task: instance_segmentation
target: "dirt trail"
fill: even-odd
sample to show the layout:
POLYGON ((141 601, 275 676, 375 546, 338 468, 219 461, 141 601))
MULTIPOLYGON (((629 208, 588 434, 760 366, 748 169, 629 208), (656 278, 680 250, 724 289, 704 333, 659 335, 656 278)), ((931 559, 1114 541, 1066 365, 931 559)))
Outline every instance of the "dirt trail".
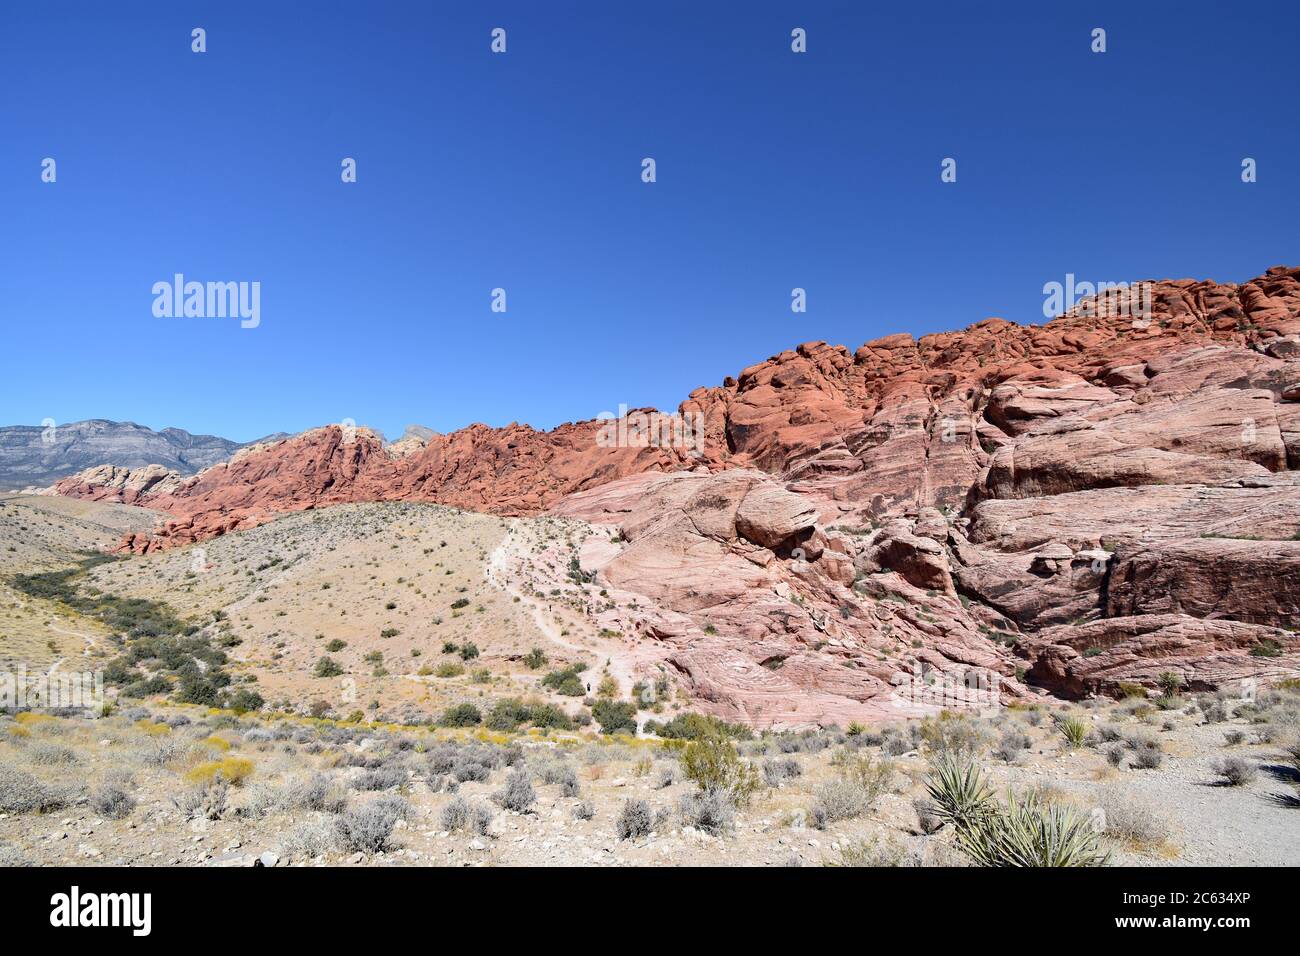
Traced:
MULTIPOLYGON (((532 558, 522 538, 520 522, 516 520, 511 525, 501 544, 492 552, 485 568, 486 580, 526 608, 534 624, 547 640, 576 656, 585 657, 595 654, 601 658, 592 669, 606 669, 619 685, 620 694, 628 694, 636 681, 635 672, 636 658, 619 642, 593 639, 586 643, 575 641, 561 633, 564 629, 556 624, 554 618, 555 611, 550 605, 531 596, 520 587, 512 572, 521 563, 543 576, 546 572, 532 558)), ((561 588, 566 582, 555 580, 548 583, 561 588)))

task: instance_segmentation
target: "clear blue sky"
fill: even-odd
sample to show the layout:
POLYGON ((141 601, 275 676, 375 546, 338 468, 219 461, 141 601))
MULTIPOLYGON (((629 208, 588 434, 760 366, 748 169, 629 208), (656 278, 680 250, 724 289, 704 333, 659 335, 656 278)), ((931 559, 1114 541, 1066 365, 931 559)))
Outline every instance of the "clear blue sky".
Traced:
POLYGON ((989 316, 1042 322, 1043 284, 1071 272, 1090 281, 1193 276, 1240 282, 1275 264, 1298 262, 1297 16, 1294 3, 736 3, 683 2, 365 3, 188 2, 67 3, 5 3, 0 25, 0 425, 104 417, 247 439, 349 418, 395 436, 410 421, 446 431, 476 421, 550 426, 626 405, 672 408, 690 391, 802 341, 822 339, 854 347, 880 334, 954 329, 989 316), (234 319, 155 319, 151 286, 178 271, 192 279, 261 282, 261 327, 243 330, 234 319), (359 183, 340 183, 342 157, 357 158, 359 183), (491 54, 489 31, 507 28, 508 53, 491 54), (942 158, 958 159, 958 183, 940 183, 942 158), (1090 53, 1090 30, 1108 30, 1108 53, 1090 53), (192 27, 207 28, 208 53, 190 52, 192 27), (508 313, 489 311, 491 288, 507 289, 508 313), (792 54, 789 33, 806 27, 809 53, 792 54), (789 311, 792 287, 807 288, 808 312, 789 311), (1239 181, 1244 156, 1258 160, 1258 183, 1239 181), (641 183, 640 160, 657 159, 658 183, 641 183), (40 161, 57 159, 58 183, 40 182, 40 161))

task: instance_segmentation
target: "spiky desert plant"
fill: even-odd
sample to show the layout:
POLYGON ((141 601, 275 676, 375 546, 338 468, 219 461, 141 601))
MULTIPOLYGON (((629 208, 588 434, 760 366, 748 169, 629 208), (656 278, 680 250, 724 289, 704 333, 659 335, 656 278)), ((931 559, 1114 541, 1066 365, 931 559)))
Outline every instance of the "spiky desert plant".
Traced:
POLYGON ((936 815, 954 827, 958 845, 978 866, 1101 866, 1107 862, 1109 856, 1099 849, 1099 837, 1089 818, 1066 806, 1046 804, 1037 793, 1018 798, 1010 794, 1005 805, 996 802, 980 768, 969 757, 947 757, 935 761, 926 784, 936 815))
POLYGON ((959 830, 974 825, 981 818, 991 812, 993 794, 977 764, 968 757, 960 755, 946 755, 934 760, 927 784, 934 814, 946 823, 950 823, 959 830))
POLYGON ((1057 719, 1057 728, 1062 735, 1067 746, 1071 748, 1076 748, 1083 745, 1088 735, 1090 729, 1087 722, 1073 715, 1067 715, 1057 719))
POLYGON ((1022 796, 1008 795, 1006 803, 977 818, 973 824, 957 829, 958 846, 978 865, 993 867, 1090 867, 1107 865, 1110 855, 1099 847, 1099 834, 1088 816, 1062 804, 1047 804, 1036 794, 1031 792, 1022 796))
POLYGON ((1179 674, 1172 672, 1162 672, 1157 676, 1156 681, 1163 691, 1165 696, 1170 698, 1175 697, 1180 689, 1183 685, 1183 678, 1179 674))

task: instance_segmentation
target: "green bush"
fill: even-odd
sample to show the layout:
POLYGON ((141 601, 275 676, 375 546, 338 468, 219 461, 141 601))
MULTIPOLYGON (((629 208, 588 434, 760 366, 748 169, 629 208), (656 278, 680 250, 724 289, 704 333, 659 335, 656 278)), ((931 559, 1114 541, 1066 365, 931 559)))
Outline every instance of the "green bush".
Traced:
POLYGON ((482 717, 478 708, 470 703, 462 703, 445 709, 439 721, 440 725, 447 727, 457 727, 478 726, 482 721, 482 717))
POLYGON ((681 756, 683 774, 697 785, 703 793, 717 792, 726 794, 736 806, 746 806, 760 785, 760 776, 756 767, 742 759, 731 741, 720 737, 706 737, 688 744, 681 756))
POLYGON ((579 675, 586 665, 577 664, 563 669, 551 671, 543 677, 541 684, 545 687, 549 687, 562 696, 579 697, 586 693, 585 685, 579 675))
POLYGON ((630 703, 601 698, 592 707, 592 715, 600 727, 602 733, 609 734, 624 732, 635 734, 637 728, 636 721, 636 707, 630 703))
POLYGON ((714 716, 691 712, 676 715, 664 724, 653 720, 646 722, 645 731, 667 739, 699 740, 705 737, 716 736, 745 740, 752 739, 752 732, 743 725, 729 723, 714 716))
POLYGON ((329 678, 338 676, 344 673, 343 668, 331 658, 327 656, 322 656, 318 661, 313 672, 314 676, 318 678, 329 678))

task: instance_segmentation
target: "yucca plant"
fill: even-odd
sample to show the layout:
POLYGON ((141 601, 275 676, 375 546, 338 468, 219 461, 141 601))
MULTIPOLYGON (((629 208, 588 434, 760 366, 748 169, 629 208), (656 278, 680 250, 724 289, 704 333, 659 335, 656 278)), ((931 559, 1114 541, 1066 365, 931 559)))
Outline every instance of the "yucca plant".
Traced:
POLYGON ((1009 795, 1005 804, 996 802, 980 768, 968 757, 946 757, 935 762, 926 785, 937 816, 954 827, 958 845, 978 866, 1101 866, 1107 863, 1109 855, 1099 848, 1099 836, 1088 817, 1069 807, 1046 804, 1036 793, 1020 797, 1009 795))
POLYGON ((1031 793, 1021 797, 1009 795, 1006 803, 978 819, 975 824, 958 830, 958 844, 977 865, 993 867, 1092 867, 1107 865, 1110 855, 1099 847, 1100 838, 1089 817, 1067 806, 1046 804, 1035 794, 1031 793))
POLYGON ((1072 715, 1057 718, 1057 728, 1063 736, 1068 747, 1075 748, 1083 745, 1088 735, 1090 729, 1087 722, 1072 715))
POLYGON ((951 824, 959 830, 972 825, 991 811, 993 794, 977 764, 969 757, 958 755, 940 756, 934 763, 927 784, 927 789, 934 806, 934 813, 946 823, 951 824))

